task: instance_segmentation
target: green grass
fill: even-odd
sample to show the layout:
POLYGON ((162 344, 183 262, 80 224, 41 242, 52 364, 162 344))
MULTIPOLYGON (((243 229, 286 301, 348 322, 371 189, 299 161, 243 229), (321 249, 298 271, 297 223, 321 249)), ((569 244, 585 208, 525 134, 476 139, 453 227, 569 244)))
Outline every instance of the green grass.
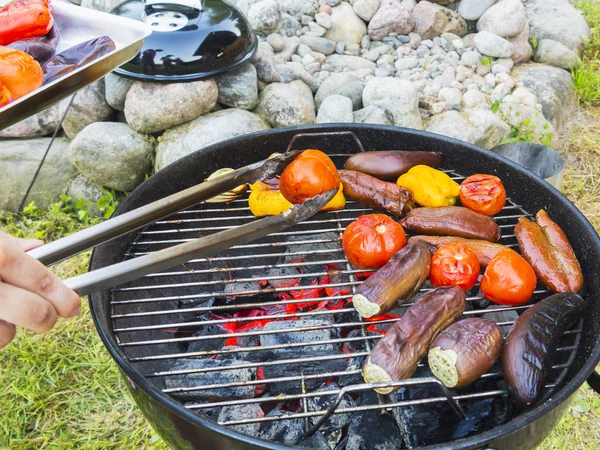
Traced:
POLYGON ((598 57, 600 50, 600 6, 590 0, 583 0, 576 3, 576 6, 584 15, 590 26, 591 32, 589 41, 587 41, 582 53, 582 64, 579 68, 572 70, 575 89, 578 96, 583 103, 595 105, 600 101, 600 64, 598 57))

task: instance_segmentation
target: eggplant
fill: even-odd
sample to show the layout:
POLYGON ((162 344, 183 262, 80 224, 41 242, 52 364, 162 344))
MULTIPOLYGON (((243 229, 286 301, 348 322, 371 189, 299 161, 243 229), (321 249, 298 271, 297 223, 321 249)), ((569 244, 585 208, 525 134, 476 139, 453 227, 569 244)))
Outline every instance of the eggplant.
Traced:
POLYGON ((401 304, 409 300, 418 292, 429 276, 431 264, 431 253, 425 243, 417 241, 409 244, 394 254, 390 260, 374 274, 358 286, 352 299, 353 305, 359 314, 366 319, 387 312, 397 304, 401 304))
POLYGON ((389 150, 385 151, 378 151, 359 153, 352 156, 346 161, 344 168, 345 169, 364 173, 385 181, 395 181, 403 174, 407 172, 413 167, 419 165, 426 165, 432 167, 438 167, 441 161, 441 153, 436 152, 410 151, 389 150))
MULTIPOLYGON (((366 383, 374 383, 394 381, 410 378, 416 370, 419 363, 426 354, 430 345, 440 332, 450 325, 464 312, 466 305, 466 297, 464 291, 457 286, 437 288, 427 293, 407 309, 404 316, 391 327, 386 334, 376 345, 363 365, 362 374, 366 383)), ((387 394, 397 391, 400 387, 376 388, 378 393, 387 394)))
POLYGON ((587 302, 578 294, 570 292, 555 294, 544 299, 523 313, 517 320, 513 329, 507 337, 502 362, 504 376, 510 395, 520 407, 529 407, 541 396, 548 375, 552 370, 552 363, 560 340, 565 330, 577 320, 587 310, 587 302))
POLYGON ((54 55, 60 41, 60 33, 56 23, 55 23, 47 35, 39 37, 34 37, 12 42, 8 47, 25 52, 34 58, 38 63, 43 64, 54 55))
POLYGON ((583 286, 583 275, 577 258, 563 230, 553 221, 543 209, 537 213, 535 222, 521 216, 515 228, 515 234, 523 257, 530 263, 539 279, 553 292, 579 292, 583 286))
POLYGON ((416 233, 428 235, 456 236, 471 239, 479 239, 491 242, 497 242, 501 236, 501 231, 499 226, 489 217, 478 213, 463 207, 451 206, 445 207, 428 207, 416 208, 410 212, 399 222, 406 228, 416 233))
POLYGON ((378 210, 384 210, 398 217, 400 217, 405 214, 413 208, 415 202, 413 192, 409 189, 399 186, 394 183, 386 182, 366 174, 349 170, 339 170, 338 172, 343 185, 343 192, 349 197, 362 203, 371 208, 378 210))
POLYGON ((480 265, 483 267, 487 266, 494 257, 501 252, 506 251, 513 251, 512 249, 504 245, 476 239, 468 239, 452 236, 428 236, 419 235, 409 238, 408 242, 422 241, 428 244, 432 253, 432 254, 443 245, 450 244, 463 244, 473 251, 477 255, 480 265))
POLYGON ((467 318, 451 325, 439 334, 432 344, 428 354, 428 363, 433 374, 449 388, 459 388, 472 383, 488 372, 499 357, 503 346, 503 335, 498 325, 493 321, 480 318, 467 318))

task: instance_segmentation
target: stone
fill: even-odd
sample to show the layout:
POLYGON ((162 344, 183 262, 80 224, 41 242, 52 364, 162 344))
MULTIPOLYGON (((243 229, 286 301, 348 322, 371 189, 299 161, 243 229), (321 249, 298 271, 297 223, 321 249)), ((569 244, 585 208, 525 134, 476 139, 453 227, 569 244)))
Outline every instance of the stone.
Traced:
POLYGON ((358 110, 354 112, 354 122, 360 123, 364 123, 386 125, 394 125, 394 116, 389 110, 375 106, 369 106, 362 109, 358 110))
POLYGON ((494 75, 490 73, 489 73, 485 75, 484 78, 487 84, 490 88, 494 88, 496 85, 496 79, 494 75))
POLYGON ((493 88, 492 93, 490 97, 490 101, 493 103, 500 101, 501 101, 510 93, 511 89, 509 85, 502 83, 497 85, 497 86, 493 88))
POLYGON ((330 14, 324 13, 317 13, 319 14, 315 15, 315 20, 317 24, 327 30, 327 29, 331 28, 332 23, 331 22, 331 18, 330 14))
POLYGON ((299 45, 300 45, 300 41, 298 37, 294 36, 295 37, 288 37, 284 38, 284 48, 278 53, 274 56, 273 61, 280 64, 290 60, 297 50, 299 45))
POLYGON ((515 81, 509 74, 505 73, 500 73, 495 76, 496 84, 504 84, 511 90, 515 87, 516 83, 515 81))
POLYGON ((451 137, 474 144, 487 149, 492 148, 510 134, 510 127, 495 114, 488 109, 478 108, 474 108, 459 112, 455 111, 446 111, 430 119, 427 124, 426 131, 451 137))
POLYGON ((104 12, 109 12, 124 2, 126 0, 81 0, 80 5, 81 7, 93 9, 104 12))
POLYGON ((326 4, 321 4, 319 7, 319 13, 325 13, 331 15, 332 11, 332 7, 326 4))
POLYGON ((113 108, 118 111, 123 111, 127 94, 134 81, 117 75, 113 73, 109 73, 105 78, 105 95, 107 103, 113 108))
POLYGON ((279 28, 281 17, 281 13, 277 1, 273 0, 262 0, 252 5, 247 13, 248 20, 253 29, 259 33, 267 34, 275 32, 279 28))
POLYGON ((462 37, 467 34, 467 25, 464 19, 460 15, 453 11, 437 4, 426 1, 420 1, 412 11, 414 20, 414 32, 420 35, 424 39, 430 39, 436 36, 439 36, 444 33, 452 33, 462 37))
POLYGON ((407 34, 412 31, 414 24, 412 13, 401 5, 397 0, 382 0, 381 5, 369 23, 368 28, 368 34, 372 40, 381 40, 392 32, 400 34, 407 34))
POLYGON ((162 84, 158 83, 136 81, 132 86, 127 94, 124 111, 128 123, 134 130, 144 133, 155 133, 190 121, 210 111, 217 104, 218 92, 216 82, 212 79, 194 82, 162 84))
POLYGON ((259 80, 266 83, 277 82, 281 82, 281 75, 277 71, 272 52, 260 47, 260 44, 259 47, 253 58, 252 62, 257 71, 257 76, 259 80))
POLYGON ((266 39, 266 41, 272 47, 274 51, 278 52, 284 49, 285 41, 282 35, 277 33, 273 33, 269 35, 268 35, 266 39))
POLYGON ((416 7, 417 3, 417 1, 415 0, 401 0, 400 2, 401 6, 410 11, 411 11, 416 7))
POLYGON ((111 120, 114 116, 115 112, 106 101, 105 94, 105 87, 104 78, 98 81, 89 85, 77 92, 71 105, 67 112, 70 99, 68 98, 59 103, 59 116, 62 117, 66 113, 62 126, 65 133, 69 139, 73 139, 81 130, 91 123, 101 121, 111 120))
POLYGON ((320 37, 324 36, 327 31, 327 29, 314 22, 310 22, 308 25, 309 30, 305 33, 308 35, 319 37, 320 37))
POLYGON ((338 42, 345 42, 346 45, 353 44, 360 44, 363 37, 367 32, 367 28, 365 24, 356 14, 350 4, 343 2, 334 8, 331 15, 332 26, 323 37, 338 42))
POLYGON ((537 140, 549 140, 551 146, 557 145, 557 134, 555 128, 546 118, 543 113, 534 106, 524 104, 520 104, 506 101, 511 96, 507 96, 504 101, 500 104, 498 111, 503 120, 513 127, 519 129, 525 128, 527 132, 533 134, 537 140))
POLYGON ((258 105, 255 112, 274 127, 290 126, 314 123, 315 117, 315 106, 311 89, 303 81, 294 81, 288 84, 275 83, 268 86, 261 92, 258 105))
POLYGON ((462 103, 465 108, 471 108, 483 106, 487 105, 486 99, 484 95, 480 91, 476 90, 469 90, 462 95, 462 103))
POLYGON ((218 101, 220 104, 235 108, 250 110, 254 109, 258 103, 258 81, 256 68, 250 64, 245 64, 216 77, 215 81, 218 88, 218 101))
POLYGON ((415 57, 408 57, 406 58, 398 59, 395 64, 395 67, 397 71, 407 70, 412 69, 418 66, 418 59, 415 57))
POLYGON ((496 0, 461 0, 459 4, 457 12, 466 20, 471 21, 476 21, 494 4, 496 0))
POLYGON ((380 6, 381 0, 357 0, 353 6, 354 11, 356 15, 368 23, 372 19, 375 14, 380 6))
POLYGON ((281 75, 283 83, 290 83, 297 80, 301 81, 309 87, 313 93, 316 93, 320 85, 320 81, 309 73, 301 62, 291 62, 279 65, 277 65, 277 70, 281 75))
POLYGON ((310 36, 300 36, 300 42, 306 45, 315 51, 322 53, 326 55, 330 55, 335 52, 336 42, 326 38, 310 36))
POLYGON ((523 31, 527 23, 525 13, 525 9, 521 0, 503 0, 490 7, 481 17, 477 23, 477 27, 478 31, 487 31, 505 38, 516 36, 523 31))
POLYGON ((515 64, 524 63, 529 61, 532 55, 533 50, 529 41, 529 25, 526 25, 525 29, 521 33, 515 37, 508 39, 511 44, 513 44, 514 49, 511 58, 515 64))
POLYGON ((88 179, 83 175, 80 174, 70 183, 66 193, 73 201, 75 204, 83 200, 88 209, 89 216, 99 217, 103 215, 102 211, 98 207, 96 202, 105 195, 102 191, 100 186, 88 179))
POLYGON ((409 44, 412 49, 417 49, 421 43, 422 39, 420 35, 416 33, 412 32, 408 34, 409 40, 409 44))
MULTIPOLYGON (((6 140, 0 141, 0 170, 2 174, 0 181, 0 188, 2 192, 0 199, 0 210, 7 211, 17 211, 43 156, 51 142, 51 138, 38 138, 27 140, 6 140)), ((53 143, 32 190, 26 200, 25 206, 34 200, 38 208, 47 208, 51 202, 55 201, 65 192, 70 181, 78 171, 70 162, 67 155, 68 141, 62 138, 57 138, 53 143)))
POLYGON ((560 42, 548 39, 542 39, 538 45, 534 61, 566 69, 572 69, 576 68, 581 64, 581 60, 577 54, 565 46, 560 42))
POLYGON ((581 49, 583 42, 589 41, 590 35, 590 28, 582 14, 567 0, 529 0, 526 5, 525 10, 526 16, 529 23, 530 33, 530 39, 534 39, 539 42, 544 39, 551 39, 560 42, 569 49, 576 52, 581 49))
POLYGON ((319 109, 316 119, 316 123, 334 123, 353 122, 353 105, 351 100, 347 97, 335 94, 326 98, 322 103, 319 109))
POLYGON ((442 101, 451 106, 460 104, 462 99, 462 95, 460 90, 450 87, 444 87, 440 89, 438 96, 438 101, 442 101))
POLYGON ((422 123, 418 108, 418 92, 415 90, 410 81, 388 77, 386 78, 372 78, 367 84, 363 92, 363 103, 365 107, 370 106, 376 106, 388 109, 392 114, 394 118, 394 125, 410 128, 422 129, 422 123))
POLYGON ((371 69, 374 71, 377 67, 375 63, 360 57, 355 56, 335 54, 328 56, 324 65, 323 69, 333 72, 343 71, 345 68, 348 71, 355 71, 361 69, 371 69))
POLYGON ((350 44, 346 47, 346 52, 344 53, 353 56, 359 56, 360 52, 360 48, 359 44, 350 44))
POLYGON ((478 51, 474 50, 472 51, 466 51, 461 57, 461 61, 470 66, 476 66, 480 61, 481 55, 478 51))
MULTIPOLYGON (((502 73, 509 74, 511 69, 504 65, 495 63, 491 67, 491 73, 495 75, 502 73)), ((511 61, 512 63, 512 60, 508 60, 511 61)))
POLYGON ((191 153, 218 142, 238 136, 269 129, 269 124, 258 115, 241 109, 227 109, 206 115, 180 126, 168 130, 158 139, 158 143, 155 166, 156 171, 191 153))
POLYGON ((326 98, 332 95, 338 94, 349 98, 352 102, 354 111, 362 108, 362 96, 365 85, 364 81, 348 73, 334 73, 323 82, 316 94, 315 99, 315 104, 318 109, 326 98))
POLYGON ((474 41, 477 49, 481 54, 489 56, 501 58, 510 57, 513 53, 514 47, 509 41, 495 34, 485 31, 480 31, 475 37, 474 41))
POLYGON ((29 138, 40 137, 53 134, 58 126, 60 121, 60 109, 58 104, 55 104, 37 114, 32 115, 23 120, 0 131, 0 138, 29 138))
POLYGON ((297 19, 290 15, 286 13, 281 13, 281 18, 279 30, 279 33, 288 37, 295 36, 297 32, 299 32, 301 28, 301 24, 297 19))
POLYGON ((276 0, 279 5, 281 11, 288 14, 293 17, 297 20, 300 21, 303 15, 313 16, 317 13, 318 9, 318 0, 276 0))
POLYGON ((542 106, 542 110, 545 117, 553 124, 556 129, 560 130, 569 119, 576 105, 572 79, 570 73, 557 67, 532 63, 533 64, 522 65, 515 68, 512 74, 516 81, 532 91, 536 94, 542 106))
POLYGON ((120 191, 131 191, 140 184, 151 171, 156 142, 155 138, 134 131, 127 124, 108 122, 96 122, 85 127, 70 144, 68 151, 70 161, 86 177, 100 185, 120 191))
POLYGON ((496 60, 496 65, 500 65, 505 67, 510 71, 514 67, 514 63, 512 59, 510 58, 501 58, 496 60))

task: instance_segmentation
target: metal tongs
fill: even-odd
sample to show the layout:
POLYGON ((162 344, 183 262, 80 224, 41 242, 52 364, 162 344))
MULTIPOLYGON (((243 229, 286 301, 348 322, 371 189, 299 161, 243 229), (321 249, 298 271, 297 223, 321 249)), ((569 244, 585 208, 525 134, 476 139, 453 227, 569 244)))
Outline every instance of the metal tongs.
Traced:
MULTIPOLYGON (((286 229, 312 216, 322 209, 335 195, 339 189, 335 188, 293 207, 281 214, 260 219, 244 225, 217 233, 93 271, 65 280, 65 284, 82 296, 137 279, 143 276, 187 262, 192 259, 205 257, 236 245, 244 244, 272 233, 286 229)), ((47 266, 73 256, 83 251, 137 229, 227 191, 240 185, 270 178, 281 173, 286 166, 302 152, 295 150, 241 168, 210 181, 204 182, 182 191, 110 219, 104 222, 32 250, 27 253, 47 266)))

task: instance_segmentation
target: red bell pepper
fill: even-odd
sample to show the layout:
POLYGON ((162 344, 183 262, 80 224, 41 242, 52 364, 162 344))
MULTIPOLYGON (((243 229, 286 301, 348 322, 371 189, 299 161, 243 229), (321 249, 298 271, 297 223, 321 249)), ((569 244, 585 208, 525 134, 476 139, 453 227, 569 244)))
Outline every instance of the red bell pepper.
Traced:
POLYGON ((53 26, 53 19, 49 7, 48 0, 16 0, 0 8, 0 45, 6 45, 18 40, 46 35, 53 26))

